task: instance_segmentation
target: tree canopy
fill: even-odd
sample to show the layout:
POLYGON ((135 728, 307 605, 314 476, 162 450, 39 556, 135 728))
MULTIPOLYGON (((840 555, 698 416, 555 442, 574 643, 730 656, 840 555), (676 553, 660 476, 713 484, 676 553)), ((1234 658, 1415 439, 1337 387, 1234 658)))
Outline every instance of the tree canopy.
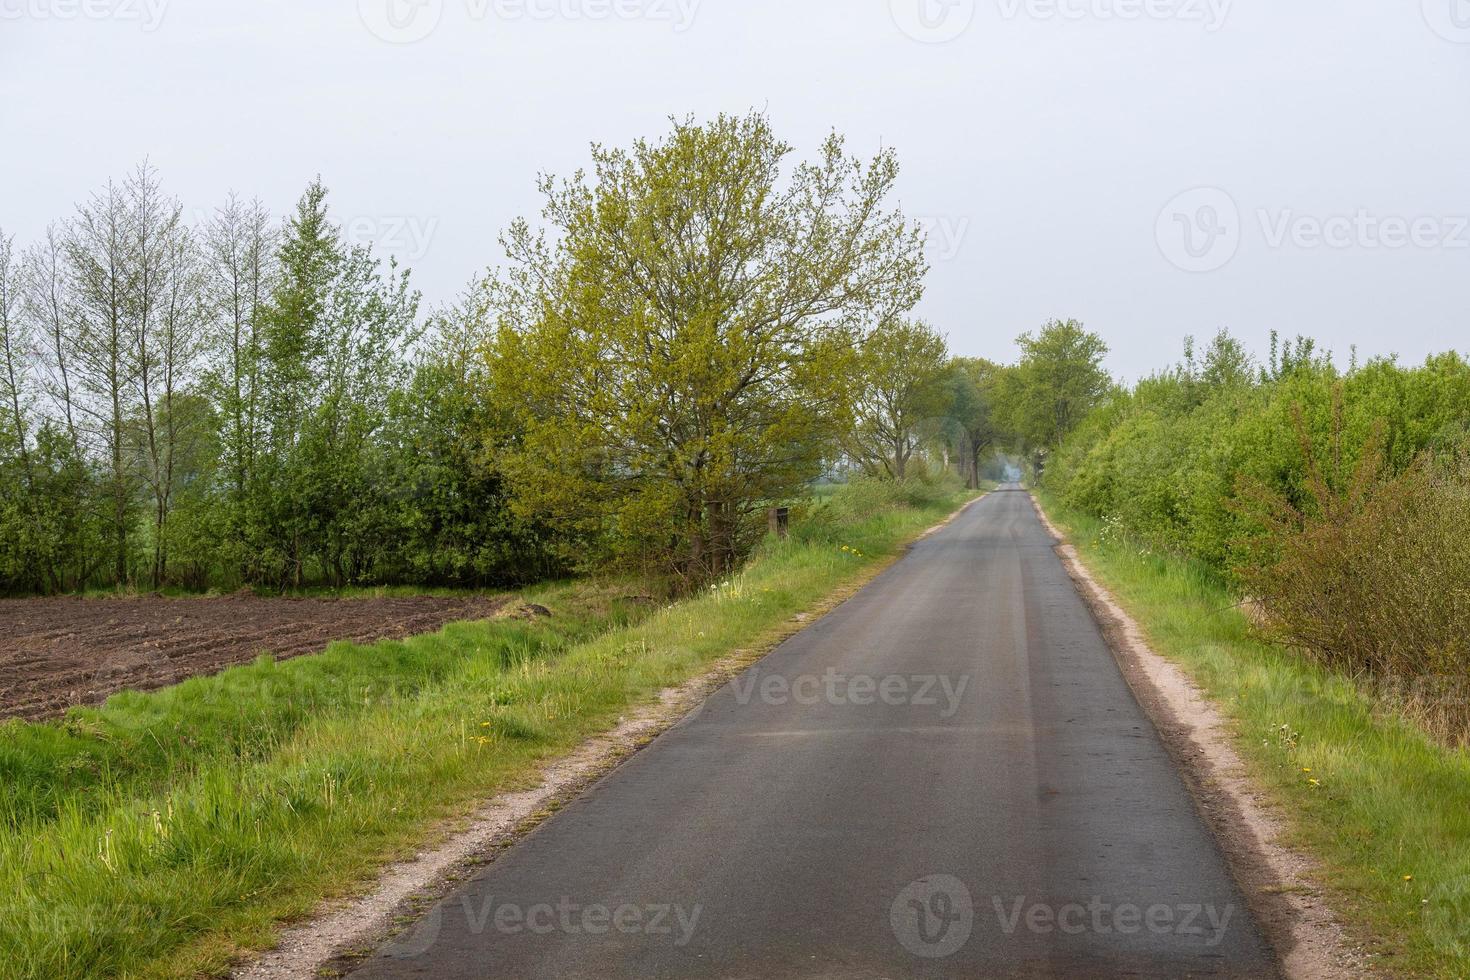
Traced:
POLYGON ((945 339, 929 325, 918 321, 895 319, 881 322, 862 342, 857 363, 858 382, 855 418, 848 443, 853 455, 872 473, 902 480, 907 476, 909 461, 926 438, 933 438, 943 430, 954 392, 945 384, 949 357, 945 339))
POLYGON ((1113 383, 1101 364, 1109 349, 1097 334, 1089 332, 1076 320, 1052 320, 1038 331, 1023 333, 1016 342, 1022 353, 1017 364, 1004 377, 1000 391, 1000 404, 1007 429, 1040 458, 1055 450, 1110 391, 1113 383))
POLYGON ((994 363, 983 358, 956 357, 951 361, 946 380, 949 392, 949 413, 961 463, 961 472, 970 488, 979 489, 982 458, 1008 439, 999 419, 998 392, 1004 370, 994 363))
POLYGON ((891 150, 864 161, 848 155, 841 137, 831 136, 814 159, 786 166, 793 149, 776 138, 763 114, 676 121, 667 137, 621 149, 593 147, 593 170, 562 181, 543 179, 545 232, 518 222, 505 239, 512 268, 487 288, 498 331, 491 350, 496 395, 518 410, 519 437, 503 458, 520 512, 576 529, 585 556, 660 567, 691 583, 722 572, 745 556, 764 523, 757 515, 766 505, 792 496, 820 471, 849 420, 858 370, 858 345, 867 331, 908 311, 919 299, 925 269, 920 235, 889 202, 899 167, 891 150))

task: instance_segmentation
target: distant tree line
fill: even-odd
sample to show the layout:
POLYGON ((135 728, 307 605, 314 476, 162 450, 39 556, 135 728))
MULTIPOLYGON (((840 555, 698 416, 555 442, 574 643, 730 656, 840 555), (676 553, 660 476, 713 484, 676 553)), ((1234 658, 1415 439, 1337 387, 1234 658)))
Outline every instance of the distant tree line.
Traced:
POLYGON ((502 483, 479 462, 493 427, 470 342, 448 314, 417 323, 418 297, 396 266, 344 241, 328 214, 326 189, 314 181, 285 222, 276 222, 260 204, 231 197, 204 223, 192 226, 146 164, 121 183, 110 183, 24 252, 0 233, 0 591, 58 592, 114 585, 212 587, 401 582, 488 584, 535 577, 553 568, 536 527, 510 516, 502 483))
POLYGON ((804 161, 756 114, 676 121, 662 139, 593 150, 591 172, 544 180, 541 222, 517 221, 501 239, 507 258, 446 308, 422 317, 406 271, 343 238, 318 179, 283 221, 232 195, 206 221, 191 223, 148 165, 98 191, 24 250, 0 233, 0 591, 57 593, 95 587, 276 588, 360 584, 498 585, 586 569, 631 568, 689 587, 739 566, 765 531, 765 508, 797 499, 822 475, 846 470, 899 481, 953 470, 973 486, 998 469, 998 449, 1026 453, 1055 443, 1107 389, 1100 342, 1070 321, 1025 336, 1019 365, 952 357, 939 331, 912 317, 927 270, 922 233, 890 202, 900 168, 891 150, 860 160, 836 134, 804 161))
POLYGON ((881 323, 859 343, 858 365, 863 382, 858 388, 853 423, 843 444, 849 456, 871 475, 902 480, 914 473, 914 461, 953 470, 972 487, 1000 476, 1008 460, 1040 473, 1049 455, 1116 387, 1101 364, 1108 350, 1100 338, 1075 320, 1053 320, 1015 340, 1021 354, 1015 364, 999 364, 986 359, 950 356, 944 338, 926 323, 898 319, 881 323))
POLYGON ((1310 339, 1272 340, 1265 363, 1256 363, 1236 339, 1223 331, 1201 352, 1189 340, 1183 361, 1130 387, 1114 389, 1057 447, 1045 472, 1045 485, 1067 505, 1102 519, 1106 539, 1185 558, 1258 605, 1259 632, 1367 685, 1408 700, 1413 714, 1452 741, 1470 744, 1470 701, 1464 696, 1470 666, 1470 498, 1470 363, 1454 351, 1436 355, 1415 366, 1384 357, 1340 367, 1310 339))
POLYGON ((1342 369, 1310 339, 1272 340, 1265 363, 1256 363, 1238 340, 1222 330, 1202 351, 1186 340, 1184 360, 1129 387, 1116 389, 1061 442, 1047 470, 1046 483, 1071 505, 1114 522, 1118 531, 1150 546, 1198 559, 1225 577, 1256 563, 1252 539, 1264 530, 1244 502, 1263 488, 1293 507, 1314 511, 1314 472, 1321 473, 1331 486, 1342 491, 1365 458, 1382 465, 1376 471, 1381 477, 1403 472, 1426 460, 1448 461, 1470 448, 1470 364, 1454 352, 1437 355, 1414 367, 1383 357, 1342 369))

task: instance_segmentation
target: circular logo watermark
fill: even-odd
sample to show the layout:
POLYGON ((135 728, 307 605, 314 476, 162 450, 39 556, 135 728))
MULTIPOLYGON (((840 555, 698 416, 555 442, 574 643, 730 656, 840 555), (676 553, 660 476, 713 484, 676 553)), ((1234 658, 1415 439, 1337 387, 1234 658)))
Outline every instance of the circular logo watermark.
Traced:
POLYGON ((1187 272, 1210 272, 1222 268, 1234 258, 1240 246, 1242 231, 1239 209, 1231 196, 1220 188, 1202 187, 1181 193, 1167 204, 1157 218, 1155 233, 1161 254, 1174 266, 1187 272))
POLYGON ((115 691, 144 684, 149 688, 168 686, 186 679, 163 653, 157 650, 122 649, 109 651, 93 668, 89 678, 88 697, 108 696, 115 691))
POLYGON ((924 43, 942 43, 954 40, 964 33, 973 22, 976 12, 976 0, 890 0, 890 11, 895 24, 907 35, 913 39, 924 43))
POLYGON ((443 0, 358 0, 358 9, 360 18, 369 31, 381 40, 396 44, 407 44, 423 40, 437 28, 443 13, 443 0))
POLYGON ((1426 22, 1435 33, 1447 40, 1455 43, 1470 44, 1470 0, 1422 0, 1422 10, 1426 22))
POLYGON ((401 960, 416 959, 430 952, 437 942, 443 925, 443 914, 441 905, 436 903, 416 922, 407 930, 393 939, 382 948, 382 955, 388 958, 401 960))
POLYGON ((942 958, 953 954, 963 947, 970 937, 974 921, 973 898, 964 882, 951 875, 930 875, 915 881, 903 889, 895 899, 890 910, 890 922, 894 935, 907 951, 917 956, 927 958, 942 958))

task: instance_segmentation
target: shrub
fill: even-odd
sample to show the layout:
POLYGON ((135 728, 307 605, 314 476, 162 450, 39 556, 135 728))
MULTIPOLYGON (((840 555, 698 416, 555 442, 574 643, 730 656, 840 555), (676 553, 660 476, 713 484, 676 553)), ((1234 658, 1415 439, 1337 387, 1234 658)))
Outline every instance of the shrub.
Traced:
MULTIPOLYGON (((1307 470, 1305 499, 1301 502, 1257 479, 1242 479, 1238 510, 1265 533, 1254 538, 1237 572, 1248 591, 1259 600, 1265 613, 1260 629, 1272 639, 1302 650, 1331 669, 1362 681, 1420 717, 1436 733, 1458 743, 1470 739, 1470 705, 1466 698, 1470 664, 1470 473, 1470 453, 1461 452, 1445 460, 1424 454, 1398 474, 1391 470, 1381 431, 1350 472, 1326 470, 1313 459, 1305 429, 1298 423, 1307 470)), ((1334 432, 1332 460, 1341 460, 1341 430, 1334 432)))
POLYGON ((1427 450, 1444 459, 1470 444, 1470 364, 1454 353, 1432 356, 1420 367, 1403 367, 1390 360, 1376 360, 1342 373, 1327 360, 1295 354, 1253 374, 1209 371, 1189 362, 1138 383, 1092 414, 1049 461, 1044 482, 1065 507, 1114 522, 1122 533, 1147 547, 1200 560, 1225 579, 1250 558, 1250 538, 1262 529, 1242 517, 1234 505, 1241 476, 1265 484, 1299 508, 1309 504, 1307 458, 1297 437, 1303 427, 1315 448, 1333 443, 1341 464, 1351 470, 1368 450, 1371 433, 1380 433, 1375 450, 1392 472, 1402 472, 1427 450))

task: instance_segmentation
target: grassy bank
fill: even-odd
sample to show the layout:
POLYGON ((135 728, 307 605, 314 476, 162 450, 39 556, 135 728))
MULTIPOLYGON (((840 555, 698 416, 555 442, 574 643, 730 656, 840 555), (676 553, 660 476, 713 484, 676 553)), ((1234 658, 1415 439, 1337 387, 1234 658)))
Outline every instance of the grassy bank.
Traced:
POLYGON ((1297 844, 1321 858, 1333 905, 1366 938, 1381 968, 1394 975, 1470 977, 1470 754, 1441 747, 1412 724, 1375 703, 1348 680, 1328 673, 1290 652, 1255 641, 1234 597, 1201 565, 1143 550, 1092 519, 1066 510, 1042 494, 1047 513, 1068 532, 1085 562, 1131 612, 1157 651, 1180 664, 1235 722, 1240 753, 1280 807, 1297 844))
POLYGON ((153 693, 119 695, 97 709, 77 709, 57 723, 0 725, 0 777, 7 789, 0 826, 0 974, 7 977, 185 976, 222 971, 240 949, 269 945, 276 923, 306 916, 322 898, 357 888, 384 862, 426 838, 437 822, 498 791, 525 786, 545 760, 614 725, 620 714, 734 650, 770 644, 794 615, 872 573, 916 533, 951 512, 966 496, 950 490, 859 485, 796 510, 791 540, 769 543, 744 571, 691 599, 659 610, 621 599, 617 586, 586 583, 547 587, 529 596, 555 613, 549 620, 451 625, 436 635, 359 647, 341 643, 320 656, 250 665, 153 693))

